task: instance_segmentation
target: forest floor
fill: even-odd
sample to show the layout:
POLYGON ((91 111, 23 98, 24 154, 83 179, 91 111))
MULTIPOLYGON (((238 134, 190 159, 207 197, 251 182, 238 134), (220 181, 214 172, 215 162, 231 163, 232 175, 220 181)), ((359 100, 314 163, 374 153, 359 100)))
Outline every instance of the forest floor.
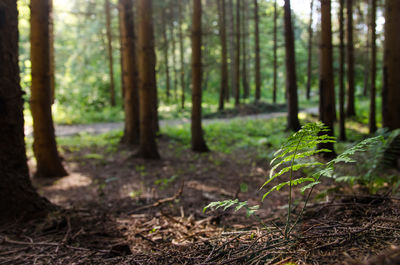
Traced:
MULTIPOLYGON (((380 256, 377 264, 383 264, 383 258, 399 258, 398 251, 390 251, 392 245, 400 246, 400 198, 381 195, 360 195, 362 189, 336 188, 327 195, 323 191, 336 186, 329 178, 314 193, 325 195, 311 201, 303 219, 293 231, 290 239, 285 240, 281 233, 286 220, 288 191, 284 190, 269 195, 264 202, 259 201, 266 190, 259 190, 269 174, 269 161, 259 156, 259 149, 251 147, 237 148, 227 152, 214 151, 204 154, 193 153, 187 145, 173 137, 162 135, 158 142, 162 160, 156 161, 147 161, 133 156, 134 150, 121 146, 115 141, 115 148, 93 143, 81 146, 61 145, 62 154, 69 176, 54 180, 32 179, 40 194, 63 209, 48 216, 46 220, 37 220, 23 226, 16 224, 0 228, 0 264, 345 264, 359 264, 356 260, 363 261, 383 251, 389 251, 380 256), (209 202, 229 199, 247 200, 250 205, 261 205, 256 218, 247 218, 242 211, 202 211, 209 202)), ((292 216, 298 216, 304 197, 299 191, 295 191, 294 201, 299 203, 292 216)), ((30 170, 34 171, 34 160, 29 158, 30 170)), ((397 260, 387 264, 400 264, 397 260)))

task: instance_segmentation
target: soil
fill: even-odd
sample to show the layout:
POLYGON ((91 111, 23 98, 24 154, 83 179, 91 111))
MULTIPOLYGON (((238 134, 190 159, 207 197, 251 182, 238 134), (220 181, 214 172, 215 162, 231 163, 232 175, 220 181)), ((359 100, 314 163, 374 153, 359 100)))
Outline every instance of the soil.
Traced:
MULTIPOLYGON (((286 218, 288 190, 284 190, 270 194, 264 202, 259 202, 265 190, 259 190, 269 173, 269 161, 255 159, 255 150, 247 149, 237 150, 230 154, 214 152, 203 154, 194 153, 178 141, 162 136, 159 140, 159 148, 163 160, 147 161, 134 157, 135 150, 121 146, 118 150, 113 152, 94 146, 77 150, 69 150, 64 146, 64 162, 70 176, 55 180, 32 179, 41 195, 60 207, 59 211, 51 213, 45 220, 35 220, 27 224, 17 223, 0 227, 0 264, 291 264, 362 264, 373 257, 375 264, 399 264, 399 250, 393 246, 400 246, 400 199, 383 195, 357 195, 357 189, 345 192, 341 191, 311 202, 305 213, 304 217, 294 229, 290 238, 286 239, 282 236, 286 218), (209 202, 236 199, 260 206, 257 217, 246 218, 244 211, 208 211, 204 213, 203 209, 209 202), (375 256, 383 251, 383 256, 375 256)), ((331 181, 325 181, 314 194, 332 187, 331 181)), ((304 196, 296 190, 294 201, 299 202, 304 201, 304 196)), ((294 219, 300 213, 301 203, 293 212, 294 219)), ((34 170, 34 161, 29 160, 30 169, 34 170)))

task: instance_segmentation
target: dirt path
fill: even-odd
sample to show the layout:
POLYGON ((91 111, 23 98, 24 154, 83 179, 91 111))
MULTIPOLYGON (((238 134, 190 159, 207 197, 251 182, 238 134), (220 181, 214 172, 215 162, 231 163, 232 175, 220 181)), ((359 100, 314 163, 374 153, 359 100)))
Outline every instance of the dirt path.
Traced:
MULTIPOLYGON (((98 123, 92 124, 70 125, 56 125, 55 129, 57 137, 63 137, 76 135, 80 133, 99 134, 106 133, 115 130, 123 130, 123 122, 116 122, 114 123, 98 123)), ((274 113, 268 113, 243 116, 232 118, 203 119, 203 124, 211 124, 219 122, 229 122, 233 120, 244 120, 242 121, 251 120, 264 119, 266 120, 278 117, 282 117, 288 114, 285 112, 276 112, 274 113)), ((161 120, 160 123, 161 127, 172 126, 190 123, 190 119, 186 119, 166 120, 161 120)), ((302 113, 314 114, 318 113, 318 108, 314 107, 314 108, 303 109, 302 113)), ((33 131, 31 126, 25 126, 25 135, 31 136, 33 131)))

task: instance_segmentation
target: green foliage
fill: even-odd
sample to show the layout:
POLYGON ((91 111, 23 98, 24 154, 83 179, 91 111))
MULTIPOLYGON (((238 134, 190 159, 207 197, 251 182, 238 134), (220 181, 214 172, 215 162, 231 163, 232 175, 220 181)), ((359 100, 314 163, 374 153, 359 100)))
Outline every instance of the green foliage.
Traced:
POLYGON ((237 198, 236 200, 228 200, 222 201, 212 202, 202 209, 204 213, 207 209, 217 209, 222 208, 224 211, 232 207, 235 207, 233 211, 238 211, 242 208, 246 210, 246 216, 249 217, 253 215, 259 209, 259 205, 251 206, 249 206, 247 201, 241 202, 239 202, 237 198))

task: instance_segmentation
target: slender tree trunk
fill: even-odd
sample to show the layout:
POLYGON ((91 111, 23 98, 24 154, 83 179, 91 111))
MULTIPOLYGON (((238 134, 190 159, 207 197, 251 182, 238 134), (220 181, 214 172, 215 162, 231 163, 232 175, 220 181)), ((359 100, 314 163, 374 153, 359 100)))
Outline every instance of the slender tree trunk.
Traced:
MULTIPOLYGON (((176 42, 175 35, 174 24, 172 23, 170 24, 169 25, 170 33, 172 45, 172 54, 171 52, 172 59, 174 76, 173 81, 173 83, 174 99, 176 103, 178 100, 177 96, 178 78, 177 62, 175 54, 176 50, 176 42)), ((173 10, 173 8, 169 9, 172 10, 173 10)), ((174 15, 173 13, 172 16, 174 15)))
POLYGON ((376 20, 377 4, 377 0, 371 0, 371 14, 370 18, 371 20, 370 24, 371 38, 371 73, 370 71, 371 79, 370 104, 369 128, 370 134, 375 133, 377 129, 376 120, 376 71, 377 73, 376 64, 377 55, 376 36, 376 20))
POLYGON ((348 74, 347 79, 348 77, 347 106, 347 117, 351 117, 356 115, 355 108, 355 97, 354 64, 354 53, 353 30, 353 0, 347 0, 347 56, 348 70, 348 74))
POLYGON ((400 81, 400 66, 399 68, 400 56, 400 1, 394 0, 386 0, 385 8, 386 10, 385 36, 384 65, 383 99, 382 101, 383 105, 383 127, 393 130, 400 128, 400 91, 399 87, 400 81))
POLYGON ((313 21, 313 10, 314 0, 311 0, 310 7, 310 12, 309 25, 308 32, 309 36, 308 43, 308 54, 307 73, 307 85, 306 96, 307 100, 310 100, 311 96, 311 91, 312 71, 312 49, 313 31, 312 27, 313 21))
POLYGON ((169 53, 167 33, 166 11, 166 8, 163 8, 162 11, 162 25, 163 31, 162 29, 163 43, 164 65, 165 67, 166 87, 166 97, 168 103, 170 96, 170 79, 169 64, 169 60, 168 53, 169 53))
POLYGON ((208 152, 209 150, 204 140, 203 136, 201 111, 202 93, 201 84, 202 86, 202 54, 201 50, 202 42, 202 30, 201 26, 202 22, 202 13, 201 0, 193 0, 193 9, 192 32, 192 116, 191 118, 192 150, 196 152, 208 152))
POLYGON ((135 145, 139 144, 140 133, 139 124, 139 106, 138 83, 137 58, 136 57, 136 42, 134 30, 133 0, 119 0, 120 24, 120 32, 122 52, 121 57, 123 58, 121 68, 122 77, 125 89, 124 103, 125 119, 125 124, 124 135, 122 141, 129 145, 135 145))
POLYGON ((50 70, 49 11, 49 1, 37 0, 31 0, 31 54, 32 72, 31 103, 31 109, 33 120, 33 129, 34 141, 33 148, 37 163, 37 170, 35 175, 39 177, 58 177, 68 175, 63 167, 57 149, 51 109, 51 87, 50 70))
POLYGON ((240 53, 241 47, 240 42, 241 38, 240 37, 241 32, 240 27, 240 10, 241 6, 240 4, 241 0, 236 0, 236 44, 235 65, 235 76, 236 78, 235 82, 236 86, 235 91, 235 106, 238 107, 240 103, 240 53))
POLYGON ((285 42, 286 56, 285 60, 286 64, 286 83, 288 98, 288 128, 294 131, 300 130, 300 125, 298 117, 298 106, 297 85, 297 81, 295 65, 296 65, 295 52, 294 35, 292 23, 291 14, 290 0, 285 0, 285 4, 284 8, 285 12, 285 42))
MULTIPOLYGON (((333 64, 332 32, 331 11, 331 0, 320 0, 321 4, 321 33, 320 56, 320 81, 319 79, 320 87, 320 105, 319 109, 320 113, 320 120, 330 129, 327 135, 333 136, 334 134, 335 107, 334 98, 335 94, 334 89, 333 64)), ((327 156, 335 156, 333 143, 324 143, 319 146, 320 148, 332 150, 332 152, 325 155, 327 156)))
MULTIPOLYGON (((234 10, 233 0, 228 0, 227 10, 228 20, 227 18, 228 26, 229 47, 230 67, 230 85, 232 93, 231 93, 234 97, 235 96, 236 88, 236 75, 235 77, 236 69, 236 61, 235 57, 236 47, 235 39, 234 14, 233 10, 234 10)), ((227 91, 226 95, 227 97, 228 102, 230 97, 230 92, 228 91, 227 91)))
POLYGON ((261 63, 260 58, 260 50, 259 29, 259 15, 258 4, 258 0, 254 0, 254 11, 255 31, 255 87, 256 85, 255 94, 255 100, 256 102, 260 100, 261 98, 261 72, 260 67, 261 63))
POLYGON ((343 141, 347 140, 346 139, 345 126, 345 107, 344 109, 345 103, 345 81, 344 77, 345 73, 345 56, 344 33, 344 0, 340 0, 339 13, 339 37, 340 41, 339 54, 339 107, 340 120, 339 118, 340 134, 339 139, 343 141))
POLYGON ((110 0, 105 0, 105 4, 106 22, 106 31, 107 39, 108 59, 109 65, 110 85, 110 100, 111 106, 115 106, 116 105, 115 92, 114 71, 113 66, 112 37, 111 22, 111 17, 110 0))
POLYGON ((245 0, 241 0, 242 2, 242 35, 243 33, 242 42, 243 46, 242 53, 242 76, 243 94, 243 98, 248 98, 250 93, 249 85, 247 76, 247 41, 248 35, 247 26, 247 1, 245 0))
POLYGON ((278 68, 277 57, 277 21, 278 17, 277 6, 277 0, 275 0, 274 5, 274 19, 273 38, 273 103, 276 104, 277 100, 277 72, 278 68))
POLYGON ((17 219, 26 218, 33 218, 43 214, 51 207, 48 201, 39 197, 30 182, 25 149, 24 136, 23 103, 22 95, 24 94, 20 87, 20 83, 18 61, 18 20, 17 1, 13 0, 1 0, 0 5, 0 86, 0 111, 3 115, 0 115, 0 194, 0 223, 9 222, 15 223, 17 219))
POLYGON ((181 92, 181 107, 183 111, 185 104, 185 85, 184 58, 184 47, 182 27, 183 25, 183 9, 182 4, 183 6, 183 0, 179 0, 178 8, 179 14, 179 35, 180 55, 180 72, 181 92))
POLYGON ((53 4, 53 0, 49 0, 49 34, 50 60, 50 64, 51 94, 51 104, 54 104, 55 100, 55 88, 56 84, 55 79, 55 59, 54 38, 54 15, 53 4))
POLYGON ((219 106, 219 110, 223 110, 224 108, 224 102, 226 98, 225 93, 229 90, 228 83, 228 75, 227 52, 226 29, 226 13, 225 0, 218 0, 218 4, 220 17, 219 22, 220 22, 220 26, 221 48, 222 46, 221 55, 221 85, 220 89, 219 106))
POLYGON ((138 16, 138 60, 139 80, 140 118, 140 137, 139 154, 146 159, 157 159, 160 157, 158 151, 156 141, 156 131, 155 124, 156 116, 154 112, 154 105, 157 101, 156 94, 155 65, 154 36, 152 10, 152 0, 138 0, 138 6, 137 10, 138 16))

